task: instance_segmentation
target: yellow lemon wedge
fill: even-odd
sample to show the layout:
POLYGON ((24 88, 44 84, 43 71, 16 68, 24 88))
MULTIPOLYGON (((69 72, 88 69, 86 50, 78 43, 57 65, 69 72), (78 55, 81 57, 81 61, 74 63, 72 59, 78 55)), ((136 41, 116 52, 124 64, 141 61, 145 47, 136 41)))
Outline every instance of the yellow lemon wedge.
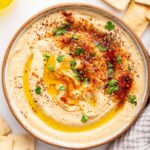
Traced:
POLYGON ((0 0, 0 12, 1 12, 10 7, 11 5, 15 0, 0 0))

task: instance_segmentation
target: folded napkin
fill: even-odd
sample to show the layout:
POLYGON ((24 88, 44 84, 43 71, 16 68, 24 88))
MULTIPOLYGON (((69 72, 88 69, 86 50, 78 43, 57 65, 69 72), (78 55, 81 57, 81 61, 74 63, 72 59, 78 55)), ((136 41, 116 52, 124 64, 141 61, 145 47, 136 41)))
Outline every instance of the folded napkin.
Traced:
POLYGON ((150 150, 150 103, 145 110, 143 112, 137 121, 134 126, 132 126, 130 130, 121 137, 114 142, 110 147, 109 150, 150 150))

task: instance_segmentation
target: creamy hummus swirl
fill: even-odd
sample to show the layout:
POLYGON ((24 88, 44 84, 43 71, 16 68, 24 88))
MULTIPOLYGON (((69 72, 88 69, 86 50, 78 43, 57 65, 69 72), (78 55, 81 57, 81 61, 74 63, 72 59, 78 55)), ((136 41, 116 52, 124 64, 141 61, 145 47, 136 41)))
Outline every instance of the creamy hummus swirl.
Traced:
POLYGON ((19 93, 16 99, 20 97, 28 101, 31 110, 43 121, 51 119, 52 120, 63 126, 74 127, 82 127, 91 125, 102 120, 106 123, 106 118, 112 119, 118 112, 124 109, 124 105, 129 104, 133 107, 137 107, 139 96, 138 92, 139 83, 136 81, 141 80, 140 85, 144 87, 144 80, 139 68, 143 68, 143 64, 140 55, 130 40, 130 39, 125 36, 123 31, 117 24, 110 20, 103 18, 100 21, 96 16, 92 17, 86 14, 73 11, 61 11, 48 16, 47 16, 33 24, 23 35, 18 41, 14 50, 11 54, 9 66, 10 86, 12 95, 15 97, 16 93, 19 93), (134 56, 138 58, 139 62, 136 62, 134 56), (113 114, 110 118, 110 114, 113 114))

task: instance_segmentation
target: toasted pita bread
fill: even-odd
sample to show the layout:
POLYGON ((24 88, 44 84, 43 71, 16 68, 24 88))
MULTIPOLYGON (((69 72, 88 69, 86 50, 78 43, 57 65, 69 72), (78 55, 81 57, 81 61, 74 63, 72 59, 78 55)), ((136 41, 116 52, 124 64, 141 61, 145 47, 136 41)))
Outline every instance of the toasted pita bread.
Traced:
POLYGON ((132 2, 129 7, 126 13, 123 18, 124 21, 136 32, 139 37, 142 36, 142 35, 146 29, 149 23, 148 19, 146 19, 146 12, 147 14, 149 8, 145 5, 141 5, 134 2, 132 2))
POLYGON ((147 19, 149 19, 150 22, 150 8, 146 15, 147 19))
POLYGON ((8 125, 4 119, 0 117, 0 136, 7 135, 11 132, 11 130, 8 125))
POLYGON ((135 0, 135 2, 147 5, 150 5, 150 0, 135 0))
POLYGON ((13 150, 13 139, 10 137, 0 136, 0 150, 13 150))
POLYGON ((104 1, 116 9, 122 11, 127 7, 130 1, 131 0, 104 0, 104 1))
POLYGON ((13 146, 13 150, 35 150, 35 141, 33 137, 29 135, 10 135, 8 136, 12 138, 14 142, 13 146))

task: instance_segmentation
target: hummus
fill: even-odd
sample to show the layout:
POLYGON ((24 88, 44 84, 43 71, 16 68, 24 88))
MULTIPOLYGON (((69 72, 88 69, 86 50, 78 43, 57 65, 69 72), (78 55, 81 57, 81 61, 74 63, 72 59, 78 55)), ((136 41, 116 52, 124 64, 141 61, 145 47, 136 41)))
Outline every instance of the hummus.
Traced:
MULTIPOLYGON (((145 70, 143 61, 139 51, 130 37, 120 26, 110 19, 89 10, 69 9, 48 14, 37 20, 28 27, 17 40, 9 57, 8 70, 8 80, 9 92, 18 109, 22 115, 33 127, 46 134, 51 134, 49 130, 60 132, 71 132, 71 133, 95 130, 99 135, 96 134, 92 136, 89 133, 89 139, 85 137, 85 142, 93 138, 103 139, 120 130, 132 120, 141 104, 145 85, 145 70)), ((68 135, 68 141, 76 141, 82 137, 72 137, 68 135)))

